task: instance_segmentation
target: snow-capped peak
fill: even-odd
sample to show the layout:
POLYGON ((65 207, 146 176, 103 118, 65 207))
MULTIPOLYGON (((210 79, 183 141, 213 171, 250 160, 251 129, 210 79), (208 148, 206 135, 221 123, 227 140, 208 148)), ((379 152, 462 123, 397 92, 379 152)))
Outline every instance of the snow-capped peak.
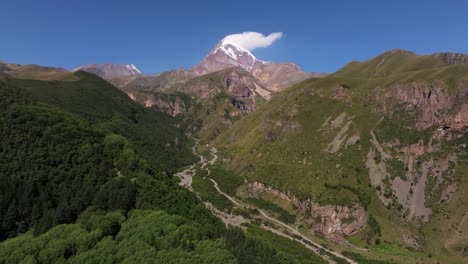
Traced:
POLYGON ((246 56, 244 55, 250 56, 253 60, 257 60, 256 58, 251 52, 237 44, 231 41, 229 41, 225 39, 223 39, 212 52, 213 54, 217 52, 219 50, 221 50, 226 54, 232 58, 237 61, 239 58, 239 56, 246 56))
POLYGON ((247 49, 242 47, 242 46, 235 42, 228 40, 225 38, 218 43, 215 47, 200 63, 196 65, 192 68, 195 73, 199 75, 203 75, 209 73, 233 67, 238 67, 242 68, 247 71, 251 72, 254 66, 258 63, 263 63, 259 60, 247 49))

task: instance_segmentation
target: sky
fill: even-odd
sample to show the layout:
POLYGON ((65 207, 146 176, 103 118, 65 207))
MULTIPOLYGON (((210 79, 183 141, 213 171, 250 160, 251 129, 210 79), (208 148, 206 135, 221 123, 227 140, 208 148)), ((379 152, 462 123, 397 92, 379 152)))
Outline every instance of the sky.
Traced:
POLYGON ((309 72, 334 72, 351 61, 369 59, 387 50, 397 48, 414 51, 418 54, 425 54, 448 51, 468 53, 468 1, 457 0, 433 1, 399 1, 358 0, 350 1, 319 1, 235 0, 213 1, 194 0, 190 1, 178 0, 161 1, 139 0, 126 1, 88 0, 0 0, 0 61, 24 64, 30 63, 71 69, 87 63, 134 63, 143 73, 152 74, 176 68, 189 68, 198 63, 224 36, 246 32, 257 32, 267 36, 271 33, 278 33, 270 46, 253 48, 252 53, 259 59, 278 62, 292 62, 309 72))

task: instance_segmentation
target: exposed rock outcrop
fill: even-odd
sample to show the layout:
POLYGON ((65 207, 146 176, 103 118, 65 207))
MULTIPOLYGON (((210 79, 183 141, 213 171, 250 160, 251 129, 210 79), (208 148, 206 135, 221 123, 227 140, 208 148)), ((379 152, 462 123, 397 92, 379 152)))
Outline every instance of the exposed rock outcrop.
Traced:
POLYGON ((457 160, 457 156, 453 153, 438 155, 432 154, 440 152, 440 145, 432 145, 432 141, 425 143, 421 141, 415 144, 403 145, 397 140, 381 143, 377 140, 376 136, 372 130, 371 148, 369 150, 366 165, 369 171, 369 176, 371 184, 375 189, 378 196, 383 204, 389 207, 394 207, 400 210, 402 216, 408 219, 419 219, 425 222, 428 221, 432 213, 431 205, 434 205, 449 201, 455 189, 454 180, 451 176, 450 170, 457 160))
POLYGON ((176 116, 186 111, 186 107, 184 102, 179 96, 173 95, 169 95, 153 93, 143 93, 141 92, 137 93, 129 92, 128 95, 132 100, 137 101, 143 103, 147 107, 156 107, 161 110, 173 116, 176 116))
POLYGON ((387 114, 391 113, 394 108, 394 103, 406 105, 406 109, 410 110, 414 109, 418 110, 419 115, 417 118, 416 127, 422 129, 435 125, 447 130, 458 130, 468 128, 468 82, 460 82, 458 85, 456 96, 450 96, 447 85, 442 81, 437 81, 429 82, 420 80, 404 84, 395 84, 386 89, 376 89, 374 93, 370 95, 369 100, 376 103, 374 110, 387 114))
POLYGON ((405 233, 401 235, 401 240, 404 246, 415 250, 420 250, 422 249, 421 242, 420 243, 421 238, 417 236, 407 233, 405 233))
POLYGON ((351 92, 349 87, 346 87, 342 85, 338 85, 335 89, 332 97, 333 99, 345 102, 347 103, 351 101, 351 92))
POLYGON ((411 155, 420 156, 425 154, 432 153, 436 152, 440 150, 440 146, 431 144, 425 145, 421 142, 417 142, 419 143, 404 146, 399 149, 403 154, 407 155, 411 155))
POLYGON ((354 135, 350 137, 349 137, 346 143, 347 146, 351 146, 358 143, 360 139, 359 135, 354 135))
POLYGON ((346 142, 346 146, 353 145, 359 141, 359 135, 354 135, 350 137, 345 141, 348 136, 348 131, 353 121, 354 117, 348 116, 346 112, 344 112, 331 121, 331 117, 329 117, 326 120, 321 126, 318 131, 326 132, 331 131, 335 129, 340 128, 340 129, 333 139, 327 146, 324 150, 332 154, 334 154, 339 151, 343 143, 346 142))
POLYGON ((450 52, 447 52, 443 53, 438 53, 434 55, 439 58, 445 63, 450 65, 461 64, 468 64, 468 54, 456 53, 450 52))
POLYGON ((248 183, 249 191, 254 194, 263 192, 267 192, 283 199, 290 201, 304 216, 315 232, 320 233, 329 238, 339 242, 344 242, 343 236, 355 234, 364 228, 367 222, 367 213, 361 205, 355 205, 351 207, 338 205, 322 205, 316 202, 309 200, 300 200, 293 192, 282 192, 259 182, 248 183))
POLYGON ((332 141, 333 142, 329 143, 326 149, 326 151, 332 154, 336 153, 340 148, 342 144, 346 138, 347 135, 346 134, 352 122, 352 119, 349 119, 347 123, 343 126, 332 141))
POLYGON ((255 84, 252 80, 248 80, 248 76, 240 74, 238 71, 231 71, 227 76, 225 80, 225 84, 228 90, 232 95, 236 97, 247 98, 251 97, 254 92, 256 88, 255 84))
POLYGON ((230 68, 225 70, 198 77, 190 80, 184 84, 174 89, 174 90, 193 96, 195 96, 201 99, 209 99, 223 93, 238 99, 251 99, 257 96, 262 97, 256 93, 257 87, 259 86, 257 80, 246 71, 239 68, 230 68))
POLYGON ((432 83, 428 83, 424 81, 417 81, 402 85, 398 84, 391 87, 388 96, 395 98, 402 103, 407 103, 413 105, 421 110, 421 115, 418 121, 418 125, 422 127, 428 127, 434 124, 439 124, 443 122, 445 113, 452 106, 452 100, 448 95, 446 85, 441 81, 435 81, 432 83))

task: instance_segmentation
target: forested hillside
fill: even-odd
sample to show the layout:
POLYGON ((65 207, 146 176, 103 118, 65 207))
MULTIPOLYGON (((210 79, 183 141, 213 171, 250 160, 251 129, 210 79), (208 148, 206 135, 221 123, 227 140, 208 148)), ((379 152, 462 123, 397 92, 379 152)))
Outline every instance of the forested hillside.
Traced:
POLYGON ((78 72, 78 80, 44 81, 7 78, 0 79, 0 220, 1 226, 0 263, 64 263, 123 263, 302 263, 303 259, 277 249, 269 242, 246 237, 240 229, 227 229, 221 221, 210 213, 194 194, 178 185, 178 179, 171 176, 173 171, 196 160, 190 151, 190 141, 184 136, 183 129, 177 127, 174 118, 151 109, 146 109, 128 99, 126 95, 94 75, 78 72))
MULTIPOLYGON (((124 112, 122 106, 114 112, 110 122, 98 123, 100 113, 81 114, 92 101, 82 98, 82 105, 71 103, 62 109, 38 101, 34 93, 40 92, 42 97, 57 101, 57 106, 73 97, 74 89, 86 89, 81 84, 61 82, 22 81, 9 79, 1 82, 1 159, 2 191, 1 195, 2 237, 7 238, 34 226, 36 233, 41 233, 58 224, 73 222, 81 212, 90 206, 105 210, 121 209, 126 212, 135 207, 136 197, 136 180, 139 176, 146 175, 159 179, 161 185, 175 185, 167 175, 167 171, 173 170, 194 159, 188 149, 187 140, 174 126, 169 117, 151 110, 146 110, 128 101, 128 109, 133 110, 134 114, 124 112), (60 97, 46 97, 47 94, 53 94, 54 89, 68 90, 67 95, 60 97), (136 122, 144 123, 145 119, 150 119, 149 126, 140 125, 136 122), (161 129, 150 132, 156 126, 161 126, 161 129), (170 156, 169 148, 175 154, 170 156), (78 116, 69 112, 81 113, 78 116), (145 137, 149 133, 153 137, 145 137), (122 135, 130 135, 128 139, 122 135), (148 145, 144 140, 152 142, 148 145), (148 155, 148 160, 142 159, 148 155)), ((125 100, 126 96, 114 88, 95 86, 94 89, 102 89, 101 94, 105 92, 116 92, 118 100, 125 100)), ((105 100, 105 95, 91 97, 95 100, 105 100)), ((108 100, 107 105, 112 104, 113 100, 108 100)))

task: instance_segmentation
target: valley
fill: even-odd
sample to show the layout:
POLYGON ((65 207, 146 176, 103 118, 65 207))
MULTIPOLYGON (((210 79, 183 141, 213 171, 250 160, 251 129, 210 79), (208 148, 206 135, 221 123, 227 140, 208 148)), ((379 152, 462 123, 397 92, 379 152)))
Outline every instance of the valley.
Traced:
MULTIPOLYGON (((240 202, 235 198, 223 192, 219 187, 217 182, 210 178, 211 172, 209 168, 215 164, 218 158, 216 148, 209 148, 209 154, 213 157, 209 160, 196 152, 197 144, 193 147, 194 155, 199 156, 200 160, 197 164, 193 164, 187 169, 175 175, 181 179, 180 184, 188 189, 193 190, 191 184, 192 180, 191 178, 196 176, 193 168, 198 164, 201 169, 205 169, 206 173, 204 177, 208 179, 212 182, 213 186, 217 192, 228 199, 236 208, 241 210, 245 209, 258 211, 261 217, 280 227, 280 228, 274 228, 264 224, 260 224, 259 227, 276 234, 298 242, 318 255, 322 255, 321 250, 338 258, 342 259, 348 263, 355 264, 356 262, 342 255, 324 247, 314 242, 302 234, 296 229, 270 216, 262 210, 251 205, 240 202), (281 228, 285 229, 287 231, 281 231, 281 228)), ((208 209, 212 210, 213 214, 220 218, 226 225, 239 226, 253 221, 253 219, 246 219, 240 215, 230 214, 223 213, 219 209, 214 207, 208 200, 204 203, 208 209)), ((321 257, 329 263, 337 263, 331 258, 325 254, 321 257)), ((195 141, 198 145, 199 140, 195 141)))
POLYGON ((349 63, 332 74, 307 73, 294 64, 263 61, 237 43, 222 39, 199 63, 188 69, 173 70, 152 75, 142 73, 134 64, 90 64, 71 69, 4 63, 0 63, 0 93, 2 143, 0 147, 1 205, 0 263, 18 263, 25 260, 35 263, 133 262, 216 263, 448 263, 465 263, 468 256, 468 199, 465 194, 468 186, 468 55, 453 53, 422 55, 402 50, 390 50, 366 61, 349 63))

